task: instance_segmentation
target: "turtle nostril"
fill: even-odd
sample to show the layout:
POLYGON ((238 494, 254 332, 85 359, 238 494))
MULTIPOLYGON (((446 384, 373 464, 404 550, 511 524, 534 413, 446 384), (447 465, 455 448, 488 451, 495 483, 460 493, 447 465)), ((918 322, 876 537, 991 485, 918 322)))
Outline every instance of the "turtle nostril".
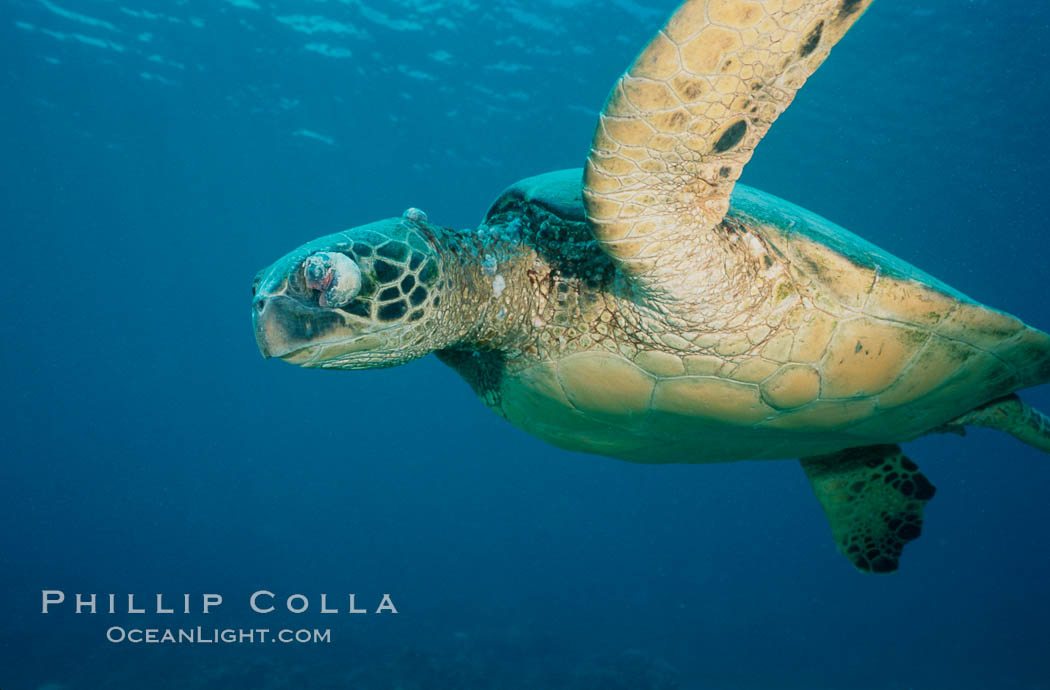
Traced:
POLYGON ((254 309, 257 314, 261 314, 265 309, 266 303, 267 301, 265 297, 261 297, 253 300, 253 305, 254 309))

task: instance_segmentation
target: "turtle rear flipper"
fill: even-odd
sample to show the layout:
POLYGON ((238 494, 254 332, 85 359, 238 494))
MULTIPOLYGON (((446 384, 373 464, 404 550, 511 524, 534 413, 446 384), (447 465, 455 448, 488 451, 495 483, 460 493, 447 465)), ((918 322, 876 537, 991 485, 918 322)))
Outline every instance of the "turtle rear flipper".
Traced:
POLYGON ((949 424, 961 426, 980 426, 1005 431, 1024 443, 1040 450, 1050 453, 1050 419, 1040 411, 1028 405, 1016 395, 1011 395, 986 404, 964 415, 949 424))
POLYGON ((801 464, 832 527, 833 536, 840 551, 862 572, 886 573, 896 571, 904 545, 921 535, 923 508, 936 491, 934 487, 897 445, 879 445, 844 450, 832 454, 802 458, 801 464))

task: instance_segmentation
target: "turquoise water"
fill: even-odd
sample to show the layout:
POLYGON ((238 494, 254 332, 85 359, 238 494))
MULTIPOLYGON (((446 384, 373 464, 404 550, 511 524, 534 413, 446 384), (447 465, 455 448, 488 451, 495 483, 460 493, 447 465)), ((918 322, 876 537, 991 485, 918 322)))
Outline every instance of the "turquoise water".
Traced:
MULTIPOLYGON (((540 0, 197 1, 5 0, 0 6, 3 261, 0 378, 0 689, 125 688, 480 688, 696 688, 1048 688, 1049 458, 991 431, 923 439, 906 448, 939 490, 927 510, 923 536, 906 549, 899 574, 863 577, 836 553, 826 521, 794 461, 702 466, 642 466, 555 450, 511 427, 484 408, 461 380, 431 357, 395 370, 345 373, 302 370, 259 358, 249 320, 249 286, 256 271, 304 240, 419 207, 445 226, 474 227, 502 188, 525 175, 581 165, 608 87, 675 6, 675 2, 540 0), (109 627, 197 627, 331 629, 330 644, 139 644, 106 642, 109 627), (70 602, 41 614, 41 590, 86 593, 136 595, 151 613, 74 614, 70 602), (310 597, 305 614, 251 612, 247 600, 258 590, 310 597), (389 592, 398 614, 348 614, 348 593, 372 611, 389 592), (157 592, 170 604, 192 594, 191 614, 153 612, 157 592), (222 594, 223 606, 203 616, 203 593, 222 594), (318 613, 325 592, 342 613, 318 613)), ((814 210, 983 302, 1050 329, 1046 284, 1050 6, 1015 3, 877 0, 764 140, 742 181, 814 210)), ((1039 388, 1025 397, 1047 410, 1050 394, 1039 388)))

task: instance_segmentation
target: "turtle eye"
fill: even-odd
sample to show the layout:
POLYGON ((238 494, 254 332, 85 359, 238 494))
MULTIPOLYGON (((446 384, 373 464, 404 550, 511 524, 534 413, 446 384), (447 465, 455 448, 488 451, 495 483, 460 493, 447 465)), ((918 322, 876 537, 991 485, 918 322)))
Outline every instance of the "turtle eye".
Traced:
POLYGON ((318 300, 319 306, 339 308, 345 306, 360 292, 362 285, 362 274, 357 264, 344 254, 336 252, 322 252, 308 257, 302 264, 303 279, 307 287, 320 293, 318 300))
POLYGON ((260 271, 254 278, 252 284, 252 296, 254 297, 257 293, 259 286, 261 282, 262 275, 260 271))

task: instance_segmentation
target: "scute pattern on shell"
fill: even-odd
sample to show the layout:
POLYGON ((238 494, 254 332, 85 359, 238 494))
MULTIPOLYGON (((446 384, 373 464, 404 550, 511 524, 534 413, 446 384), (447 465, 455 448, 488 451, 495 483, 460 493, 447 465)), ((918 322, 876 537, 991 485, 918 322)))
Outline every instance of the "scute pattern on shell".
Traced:
POLYGON ((519 258, 501 259, 511 301, 499 310, 520 326, 491 341, 504 355, 499 376, 467 375, 491 406, 519 426, 563 447, 647 462, 699 462, 825 454, 848 447, 906 440, 947 423, 976 406, 1050 377, 1050 338, 1015 319, 985 307, 848 232, 789 203, 735 184, 755 146, 871 0, 686 0, 617 83, 600 118, 583 178, 582 214, 576 211, 572 172, 554 173, 514 185, 494 206, 487 223, 520 238, 519 258))
MULTIPOLYGON (((485 400, 504 416, 555 444, 652 462, 696 462, 830 452, 845 446, 901 440, 942 424, 967 409, 1046 374, 1046 336, 960 295, 902 277, 910 274, 907 264, 872 261, 862 265, 808 236, 732 213, 722 224, 746 244, 752 235, 771 261, 757 261, 750 283, 741 282, 751 301, 732 296, 731 304, 682 314, 643 299, 615 272, 595 285, 547 262, 554 245, 529 254, 524 272, 529 311, 520 319, 526 328, 499 362, 499 376, 477 370, 468 377, 485 400), (724 317, 712 326, 707 320, 713 311, 724 317)), ((539 204, 518 204, 490 220, 518 224, 524 248, 537 244, 540 224, 571 245, 582 262, 601 260, 587 255, 586 226, 554 215, 539 204)), ((749 209, 761 198, 774 218, 781 200, 751 190, 749 209)), ((827 225, 824 231, 849 242, 849 232, 827 225)), ((787 212, 784 226, 798 226, 787 212)))

